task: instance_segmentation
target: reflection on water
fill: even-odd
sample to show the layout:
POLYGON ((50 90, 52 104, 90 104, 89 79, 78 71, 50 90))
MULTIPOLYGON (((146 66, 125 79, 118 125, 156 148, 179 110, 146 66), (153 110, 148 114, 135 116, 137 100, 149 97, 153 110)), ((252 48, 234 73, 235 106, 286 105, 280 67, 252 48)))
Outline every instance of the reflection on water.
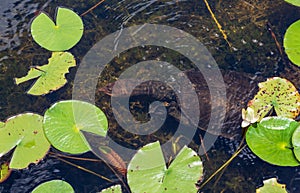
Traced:
MULTIPOLYGON (((79 64, 82 58, 92 46, 107 35, 121 29, 134 25, 146 23, 163 24, 181 29, 198 38, 210 51, 221 69, 255 74, 265 77, 280 75, 291 79, 299 89, 298 68, 293 69, 293 76, 287 73, 291 71, 285 58, 281 56, 272 37, 266 26, 266 22, 269 22, 279 42, 282 42, 284 32, 291 23, 300 18, 299 9, 280 0, 271 1, 257 0, 233 0, 209 1, 216 16, 228 36, 228 40, 233 47, 229 48, 207 10, 203 1, 189 0, 138 0, 134 1, 128 0, 111 0, 104 3, 91 12, 83 17, 85 28, 84 36, 78 45, 71 50, 79 64)), ((70 0, 66 1, 58 0, 5 0, 1 2, 0 11, 0 120, 4 120, 13 115, 27 111, 43 114, 46 108, 56 101, 72 98, 71 91, 76 69, 72 69, 66 77, 70 80, 67 85, 58 91, 45 96, 37 97, 26 95, 25 91, 30 87, 30 82, 16 87, 12 78, 25 75, 30 66, 45 64, 50 53, 36 45, 29 34, 30 21, 39 10, 44 10, 53 16, 56 6, 70 7, 80 14, 98 2, 97 0, 70 0)), ((204 188, 203 192, 254 192, 256 187, 261 184, 263 179, 276 176, 280 182, 286 184, 290 192, 300 192, 299 178, 300 174, 297 168, 275 167, 263 162, 252 154, 250 150, 246 148, 226 169, 221 177, 215 179, 204 188)), ((41 164, 30 166, 29 170, 14 171, 11 177, 4 183, 0 185, 0 192, 30 192, 36 185, 45 180, 56 178, 62 178, 72 184, 78 192, 95 192, 109 185, 104 181, 69 166, 60 162, 53 158, 47 157, 41 164), (80 184, 75 180, 80 179, 80 184)), ((104 86, 108 82, 115 80, 125 69, 138 62, 152 59, 164 61, 174 64, 183 71, 195 66, 186 58, 178 55, 170 50, 150 46, 132 49, 115 58, 106 68, 99 80, 99 86, 104 86)), ((223 164, 234 152, 240 143, 239 142, 220 137, 213 148, 203 158, 206 169, 205 178, 223 164)), ((105 111, 111 121, 110 125, 111 135, 118 140, 136 147, 145 140, 154 140, 150 137, 136 138, 129 134, 124 135, 113 118, 109 104, 109 97, 97 92, 97 105, 105 111)), ((113 179, 116 177, 103 166, 96 167, 103 167, 100 173, 113 179)), ((194 142, 190 144, 195 147, 200 143, 197 135, 194 142)), ((159 135, 153 138, 159 139, 159 135)))

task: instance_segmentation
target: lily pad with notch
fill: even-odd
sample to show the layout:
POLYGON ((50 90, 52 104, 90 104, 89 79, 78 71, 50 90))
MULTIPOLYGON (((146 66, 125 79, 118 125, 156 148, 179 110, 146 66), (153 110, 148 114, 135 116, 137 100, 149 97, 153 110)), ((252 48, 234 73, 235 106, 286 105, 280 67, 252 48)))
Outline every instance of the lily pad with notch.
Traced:
POLYGON ((257 120, 259 121, 269 113, 273 108, 278 116, 290 118, 294 118, 298 116, 300 112, 300 95, 294 85, 289 81, 283 78, 274 77, 268 79, 264 82, 258 84, 259 88, 258 92, 252 100, 248 102, 248 107, 251 107, 254 111, 254 116, 258 118, 257 120))
POLYGON ((195 184, 199 179, 203 173, 203 168, 202 163, 199 156, 191 149, 185 146, 181 150, 168 168, 167 168, 161 148, 159 142, 155 142, 145 146, 139 150, 129 163, 127 177, 129 186, 133 192, 170 192, 174 193, 189 192, 196 192, 197 190, 195 184))
POLYGON ((43 183, 36 187, 32 192, 33 193, 55 193, 53 192, 62 193, 73 193, 75 192, 72 186, 68 183, 62 180, 52 180, 43 183))
POLYGON ((50 144, 44 134, 42 125, 43 117, 39 115, 30 113, 25 113, 9 118, 6 122, 4 127, 0 128, 0 157, 14 149, 13 155, 9 165, 10 168, 15 169, 22 169, 27 167, 31 163, 38 163, 47 153, 50 147, 50 144))
POLYGON ((81 17, 71 10, 66 8, 58 7, 56 17, 56 22, 54 23, 52 19, 46 14, 42 12, 34 19, 31 25, 31 33, 34 40, 42 47, 51 51, 64 51, 68 50, 78 43, 81 38, 83 34, 83 23, 81 17))
POLYGON ((48 59, 49 63, 45 65, 41 66, 37 66, 33 68, 31 68, 26 76, 21 78, 15 78, 16 83, 17 85, 32 79, 37 79, 32 86, 27 92, 28 94, 35 95, 39 95, 46 94, 52 91, 57 90, 63 86, 67 83, 67 81, 65 77, 65 74, 69 72, 69 68, 72 67, 76 66, 76 62, 73 55, 71 53, 65 52, 53 52, 51 58, 48 59))
POLYGON ((249 147, 255 154, 263 160, 269 163, 280 166, 296 166, 300 165, 300 162, 296 159, 293 151, 292 140, 292 136, 296 128, 300 125, 298 122, 288 118, 280 117, 267 117, 262 119, 259 123, 252 125, 249 127, 246 133, 246 140, 249 147))
POLYGON ((257 189, 256 188, 256 193, 287 193, 286 187, 285 184, 282 184, 278 183, 276 178, 271 178, 263 181, 264 185, 261 187, 257 189))
POLYGON ((44 128, 45 134, 48 139, 53 146, 57 149, 63 152, 74 154, 78 154, 86 152, 90 150, 90 147, 81 131, 85 131, 91 133, 101 136, 106 136, 108 125, 107 119, 104 113, 96 106, 86 102, 75 100, 67 100, 58 102, 53 105, 45 112, 44 119, 44 128))

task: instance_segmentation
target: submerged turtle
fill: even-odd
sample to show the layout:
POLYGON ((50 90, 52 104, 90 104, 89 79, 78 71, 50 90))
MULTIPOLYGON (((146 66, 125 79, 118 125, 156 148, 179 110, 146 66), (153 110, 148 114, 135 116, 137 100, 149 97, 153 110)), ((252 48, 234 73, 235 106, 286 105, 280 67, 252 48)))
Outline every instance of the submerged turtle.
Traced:
MULTIPOLYGON (((189 78, 198 97, 200 112, 199 122, 195 122, 189 117, 186 114, 181 108, 182 103, 178 103, 178 98, 173 90, 174 86, 172 84, 168 85, 162 82, 154 80, 147 81, 140 84, 132 90, 132 85, 136 84, 136 80, 128 79, 118 80, 118 84, 110 83, 98 90, 113 97, 119 97, 130 96, 132 98, 136 97, 141 99, 143 96, 147 96, 147 100, 153 101, 155 100, 164 102, 169 115, 173 117, 177 120, 187 125, 192 124, 205 131, 210 123, 212 111, 218 112, 219 111, 225 110, 225 117, 219 117, 225 119, 221 127, 216 127, 207 131, 214 135, 220 135, 227 138, 234 139, 242 136, 243 132, 241 127, 242 117, 241 113, 242 109, 246 107, 248 101, 252 99, 258 90, 257 84, 265 80, 266 78, 260 75, 256 75, 245 73, 232 71, 228 71, 221 70, 222 76, 224 77, 214 77, 214 73, 210 75, 212 80, 219 78, 223 78, 225 84, 226 94, 226 100, 220 99, 212 108, 211 103, 210 88, 208 85, 201 72, 196 70, 188 70, 183 73, 189 78)), ((296 68, 293 72, 289 69, 279 75, 286 78, 291 77, 292 82, 296 80, 292 76, 298 77, 296 75, 300 70, 296 68)), ((190 100, 188 106, 192 107, 197 101, 190 100)), ((300 83, 295 83, 296 88, 300 83)))

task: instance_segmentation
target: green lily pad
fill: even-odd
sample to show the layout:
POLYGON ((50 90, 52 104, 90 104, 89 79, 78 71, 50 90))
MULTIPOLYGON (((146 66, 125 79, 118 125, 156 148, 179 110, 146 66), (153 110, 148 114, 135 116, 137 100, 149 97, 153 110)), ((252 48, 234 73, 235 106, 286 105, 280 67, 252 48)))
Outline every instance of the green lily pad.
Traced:
POLYGON ((68 50, 78 43, 81 38, 83 34, 83 23, 80 16, 79 17, 76 13, 69 9, 59 7, 57 10, 56 20, 55 24, 53 21, 48 15, 42 12, 34 19, 31 25, 31 33, 34 40, 42 47, 51 51, 63 51, 68 50))
POLYGON ((83 153, 89 151, 90 148, 84 136, 81 131, 85 131, 102 136, 106 136, 108 125, 107 119, 104 113, 97 107, 89 103, 81 101, 71 100, 64 101, 58 102, 53 105, 45 112, 44 119, 44 128, 45 134, 48 139, 53 146, 59 150, 65 152, 75 154, 83 153))
POLYGON ((298 126, 294 132, 292 138, 292 142, 294 149, 294 153, 297 159, 300 161, 300 126, 298 126))
POLYGON ((291 119, 280 117, 267 117, 263 119, 262 118, 261 122, 255 125, 251 125, 248 129, 246 133, 246 140, 249 147, 255 154, 263 160, 272 164, 282 166, 298 166, 300 163, 295 157, 293 151, 292 140, 292 136, 296 128, 299 127, 299 123, 291 119))
POLYGON ((72 186, 68 183, 64 181, 60 180, 51 180, 53 181, 48 181, 41 184, 35 188, 32 192, 33 193, 67 193, 73 193, 75 192, 72 186))
POLYGON ((159 142, 155 142, 145 146, 139 150, 129 163, 127 177, 129 186, 133 192, 171 192, 169 193, 196 192, 197 190, 195 184, 199 179, 203 172, 203 168, 202 163, 199 156, 191 149, 185 146, 181 150, 168 168, 167 168, 159 142))
POLYGON ((27 92, 28 94, 35 95, 39 95, 46 94, 52 91, 57 90, 66 84, 67 82, 65 75, 68 71, 70 67, 76 66, 76 63, 74 57, 71 53, 65 52, 53 52, 51 58, 48 59, 49 63, 45 65, 41 66, 36 66, 35 68, 31 68, 26 76, 21 78, 15 78, 16 83, 17 85, 21 83, 25 82, 29 80, 38 78, 34 84, 32 86, 27 92))
POLYGON ((291 4, 296 6, 300 6, 300 0, 284 0, 287 2, 291 4))
POLYGON ((264 82, 258 83, 259 89, 258 93, 255 96, 253 100, 249 101, 248 106, 254 110, 254 115, 258 118, 258 122, 269 113, 273 107, 278 116, 290 118, 294 118, 298 116, 300 111, 300 96, 297 90, 293 84, 289 81, 285 79, 277 77, 266 79, 268 80, 264 82))
POLYGON ((42 126, 43 117, 39 115, 30 113, 25 113, 27 114, 22 114, 12 117, 6 121, 5 126, 0 129, 0 157, 15 148, 9 167, 15 169, 22 169, 27 167, 31 163, 36 163, 40 161, 46 154, 50 147, 50 145, 44 134, 42 126))
POLYGON ((0 128, 5 126, 5 123, 4 122, 0 122, 0 128))
MULTIPOLYGON (((290 25, 286 32, 284 36, 284 42, 283 40, 285 51, 288 57, 295 65, 300 66, 300 20, 297 21, 290 25)), ((295 4, 295 1, 291 1, 289 2, 294 2, 295 4)), ((298 3, 300 2, 298 1, 297 1, 298 3)))
POLYGON ((120 185, 116 185, 112 186, 108 188, 101 191, 100 193, 122 193, 122 190, 120 185))
POLYGON ((278 183, 276 178, 271 178, 263 181, 264 185, 261 187, 257 189, 256 188, 256 193, 287 193, 286 187, 285 184, 280 184, 278 183))
POLYGON ((11 169, 9 168, 9 164, 8 162, 4 162, 0 167, 0 183, 4 182, 10 175, 11 173, 11 169))

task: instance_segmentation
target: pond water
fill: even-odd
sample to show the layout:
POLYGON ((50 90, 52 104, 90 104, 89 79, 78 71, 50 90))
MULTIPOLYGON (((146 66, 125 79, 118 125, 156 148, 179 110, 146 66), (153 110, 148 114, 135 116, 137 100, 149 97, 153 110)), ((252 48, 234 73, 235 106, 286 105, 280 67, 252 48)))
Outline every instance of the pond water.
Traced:
MULTIPOLYGON (((289 25, 300 18, 300 9, 290 5, 281 0, 266 1, 260 0, 227 0, 209 1, 215 15, 228 36, 231 48, 224 39, 207 9, 203 0, 124 0, 120 1, 110 0, 103 3, 86 15, 82 16, 85 27, 84 36, 77 45, 70 50, 76 58, 78 66, 85 55, 96 43, 108 35, 131 26, 140 25, 147 23, 165 25, 180 29, 192 35, 205 45, 214 58, 220 69, 227 71, 257 75, 264 78, 278 75, 289 78, 300 89, 300 81, 296 78, 300 71, 289 64, 288 60, 280 52, 268 28, 270 27, 276 36, 278 42, 282 45, 283 36, 289 25)), ((35 112, 41 114, 55 102, 61 100, 72 99, 72 90, 77 68, 72 68, 67 76, 69 82, 62 88, 47 95, 38 97, 25 94, 32 82, 22 84, 17 86, 14 82, 14 78, 24 76, 31 66, 46 64, 51 53, 38 46, 33 40, 30 34, 30 23, 33 17, 42 10, 53 16, 57 6, 68 7, 81 14, 97 3, 97 0, 2 0, 0 10, 0 120, 4 122, 8 117, 25 112, 35 112)), ((258 158, 246 147, 240 154, 228 167, 203 188, 200 192, 254 192, 264 179, 276 176, 280 182, 286 184, 290 193, 300 192, 300 172, 298 167, 278 167, 265 163, 258 158)), ((96 192, 113 184, 90 174, 48 155, 38 165, 30 165, 28 169, 13 171, 8 180, 0 184, 0 192, 27 193, 42 182, 54 179, 63 179, 71 184, 76 192, 85 193, 96 192)), ((181 70, 187 70, 196 67, 189 59, 169 49, 157 46, 140 46, 121 53, 106 66, 98 80, 98 87, 104 86, 109 82, 116 80, 124 70, 139 62, 149 60, 166 61, 175 65, 181 70)), ((95 93, 96 103, 106 114, 110 122, 109 129, 109 135, 120 144, 136 148, 155 140, 165 141, 171 138, 163 134, 172 135, 171 129, 177 126, 176 120, 169 118, 165 125, 164 132, 149 136, 137 136, 124 131, 113 117, 110 105, 110 97, 102 93, 95 93)), ((229 139, 221 135, 206 155, 201 155, 205 169, 204 179, 206 179, 226 161, 230 158, 239 145, 241 138, 229 139)), ((103 162, 91 163, 87 161, 71 161, 77 164, 83 166, 111 179, 115 184, 120 181, 103 162)), ((147 108, 143 105, 151 103, 153 99, 137 98, 130 101, 136 105, 139 100, 147 103, 139 103, 141 107, 136 107, 132 110, 140 120, 147 121, 147 108)), ((198 148, 200 141, 198 136, 204 133, 199 131, 189 145, 194 148, 198 148)), ((80 157, 96 158, 90 152, 80 157)), ((240 101, 240 105, 246 105, 246 101, 240 101)))

